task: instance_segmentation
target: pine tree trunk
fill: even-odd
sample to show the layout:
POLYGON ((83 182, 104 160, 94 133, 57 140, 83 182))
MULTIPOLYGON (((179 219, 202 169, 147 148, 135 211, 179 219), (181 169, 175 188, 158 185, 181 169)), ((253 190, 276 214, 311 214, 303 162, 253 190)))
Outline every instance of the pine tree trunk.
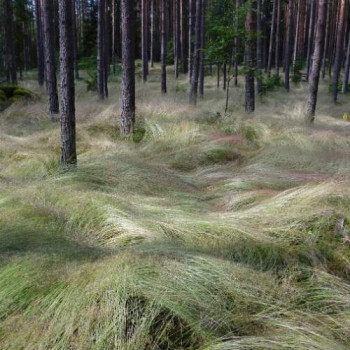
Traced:
POLYGON ((180 20, 181 28, 181 70, 183 74, 186 74, 188 70, 187 61, 188 53, 187 55, 188 45, 188 28, 187 23, 188 25, 187 16, 188 10, 187 5, 187 1, 185 0, 180 0, 180 6, 181 4, 180 12, 181 16, 180 20))
POLYGON ((310 23, 309 26, 308 43, 307 56, 307 80, 308 82, 310 72, 311 62, 311 57, 313 45, 314 30, 315 12, 315 6, 316 8, 315 0, 312 0, 311 3, 310 23))
POLYGON ((73 29, 72 33, 74 42, 74 64, 75 78, 78 79, 79 79, 78 51, 78 39, 77 34, 76 15, 76 11, 75 0, 73 0, 72 3, 72 11, 73 25, 73 29))
POLYGON ((17 78, 16 61, 14 43, 14 34, 13 17, 12 0, 5 0, 6 9, 5 7, 6 23, 5 29, 6 37, 6 43, 7 63, 8 75, 9 79, 13 84, 17 84, 17 78))
POLYGON ((309 92, 306 109, 306 115, 307 121, 312 122, 314 121, 314 119, 317 101, 318 89, 323 54, 325 41, 325 33, 327 10, 327 0, 318 0, 318 17, 316 27, 316 33, 314 53, 313 54, 311 70, 309 80, 309 92))
POLYGON ((154 1, 156 0, 150 0, 150 61, 152 69, 154 66, 154 46, 155 48, 154 41, 155 41, 154 38, 155 32, 154 27, 155 29, 155 12, 154 1))
POLYGON ((166 24, 166 0, 161 0, 161 53, 161 89, 162 93, 167 93, 167 81, 166 62, 166 49, 167 45, 166 24))
POLYGON ((196 4, 195 27, 195 40, 194 44, 193 63, 193 69, 191 82, 190 99, 190 103, 196 105, 197 101, 198 89, 199 69, 200 63, 200 54, 201 32, 201 14, 202 0, 196 0, 196 4))
POLYGON ((262 91, 262 71, 263 65, 262 67, 263 61, 263 44, 262 17, 262 0, 257 0, 257 90, 259 95, 261 95, 262 91))
POLYGON ((286 34, 285 55, 284 59, 285 69, 285 89, 290 92, 290 61, 291 45, 292 39, 291 41, 292 25, 292 14, 293 0, 289 0, 288 2, 287 15, 287 23, 286 34))
POLYGON ((200 57, 199 58, 200 60, 199 65, 200 63, 199 80, 199 92, 200 98, 204 99, 204 89, 205 69, 205 51, 204 53, 205 45, 205 30, 206 32, 205 23, 205 22, 206 0, 202 0, 201 11, 201 30, 200 36, 201 34, 200 45, 200 54, 199 52, 200 57))
POLYGON ((109 19, 108 4, 108 0, 104 0, 104 41, 103 45, 104 57, 103 61, 104 63, 104 79, 103 77, 104 85, 104 93, 105 97, 109 97, 108 86, 109 68, 110 58, 110 54, 109 47, 110 49, 109 36, 109 26, 108 28, 109 19))
POLYGON ((43 14, 44 36, 45 61, 46 79, 46 84, 47 90, 49 97, 49 113, 53 122, 55 118, 54 115, 59 113, 59 105, 57 88, 56 67, 55 45, 54 38, 53 13, 52 0, 43 0, 43 14))
POLYGON ((122 102, 121 125, 121 135, 126 136, 134 132, 135 116, 135 27, 135 18, 133 1, 127 0, 121 0, 122 30, 122 63, 123 67, 122 78, 122 102))
POLYGON ((75 109, 74 67, 74 43, 72 33, 73 29, 72 6, 72 0, 59 0, 59 25, 60 37, 60 67, 61 89, 61 111, 60 115, 61 127, 61 148, 62 152, 61 161, 63 167, 75 166, 77 162, 76 147, 75 109))
POLYGON ((325 79, 327 63, 327 53, 329 45, 330 27, 330 16, 332 8, 330 3, 328 1, 327 4, 327 11, 326 28, 325 41, 325 45, 323 57, 322 77, 324 79, 325 79))
POLYGON ((245 109, 246 113, 250 113, 254 112, 255 108, 255 96, 254 77, 254 73, 253 50, 254 26, 253 12, 252 5, 248 3, 247 13, 245 25, 246 33, 247 36, 245 42, 245 64, 246 68, 245 81, 245 109))
POLYGON ((105 12, 104 10, 105 0, 98 0, 98 40, 97 47, 98 51, 97 56, 97 88, 99 97, 102 101, 105 97, 104 90, 105 84, 104 80, 105 74, 105 65, 104 60, 105 56, 104 45, 104 34, 105 24, 104 22, 105 12))
POLYGON ((348 40, 347 53, 345 65, 343 80, 342 89, 342 93, 345 94, 348 92, 349 75, 350 69, 350 29, 348 32, 348 40))
POLYGON ((344 34, 345 20, 345 16, 346 0, 340 0, 340 4, 338 24, 336 40, 336 48, 334 61, 333 74, 333 85, 332 98, 334 105, 337 101, 338 93, 338 85, 341 67, 342 66, 343 54, 344 34))
POLYGON ((117 0, 112 0, 112 42, 112 71, 114 76, 116 73, 116 44, 115 46, 116 38, 116 10, 115 1, 117 0))
POLYGON ((193 70, 194 47, 195 35, 195 22, 196 4, 196 0, 188 0, 190 1, 189 6, 189 78, 191 82, 193 70))
POLYGON ((276 16, 277 0, 273 0, 273 6, 271 24, 270 41, 269 45, 268 62, 267 72, 269 79, 271 75, 272 60, 273 48, 273 44, 275 29, 275 20, 276 16))
POLYGON ((277 0, 277 12, 276 31, 276 37, 275 56, 275 73, 278 78, 279 76, 280 56, 280 31, 281 11, 281 0, 277 0))
POLYGON ((147 7, 148 0, 142 0, 141 3, 142 7, 141 10, 141 14, 142 42, 142 73, 143 81, 145 82, 147 81, 148 69, 148 5, 147 7))
MULTIPOLYGON (((41 4, 41 0, 36 0, 35 4, 36 10, 36 31, 37 51, 37 55, 38 77, 38 83, 41 87, 44 83, 44 75, 45 77, 44 68, 44 53, 43 36, 42 23, 41 4)), ((7 0, 5 1, 9 1, 11 0, 7 0)))

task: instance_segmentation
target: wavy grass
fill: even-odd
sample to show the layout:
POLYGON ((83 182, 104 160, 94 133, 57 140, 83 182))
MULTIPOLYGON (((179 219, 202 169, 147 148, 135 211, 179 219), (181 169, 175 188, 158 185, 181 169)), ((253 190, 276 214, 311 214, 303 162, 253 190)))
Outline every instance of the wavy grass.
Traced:
MULTIPOLYGON (((110 99, 101 104, 93 94, 87 93, 83 81, 77 81, 77 123, 79 165, 77 170, 69 173, 61 171, 59 161, 59 126, 47 121, 45 101, 17 101, 0 116, 0 349, 68 349, 173 350, 280 349, 317 350, 348 349, 350 345, 349 220, 350 189, 349 184, 350 125, 339 117, 349 104, 345 99, 333 110, 327 102, 327 89, 321 88, 320 114, 313 129, 303 125, 301 113, 305 87, 301 85, 288 95, 278 91, 258 102, 258 111, 254 118, 245 117, 241 103, 243 88, 233 89, 229 113, 223 113, 225 93, 215 89, 215 78, 208 78, 206 98, 196 109, 187 104, 186 78, 169 84, 181 84, 181 89, 169 89, 169 96, 161 96, 159 89, 159 67, 155 67, 146 86, 137 84, 139 143, 121 139, 117 130, 119 81, 110 83, 110 99)), ((43 95, 29 75, 23 85, 37 94, 43 95)))

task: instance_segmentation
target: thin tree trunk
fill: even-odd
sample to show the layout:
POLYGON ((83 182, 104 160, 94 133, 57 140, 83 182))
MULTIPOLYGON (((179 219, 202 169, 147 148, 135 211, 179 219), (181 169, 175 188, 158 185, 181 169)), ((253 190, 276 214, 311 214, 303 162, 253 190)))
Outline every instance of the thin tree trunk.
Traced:
POLYGON ((221 87, 220 86, 220 79, 221 81, 220 74, 221 70, 221 66, 218 62, 217 67, 217 88, 221 87))
POLYGON ((333 74, 333 89, 332 98, 334 105, 337 101, 338 93, 338 85, 340 73, 343 57, 343 50, 344 38, 345 16, 346 0, 340 0, 340 4, 338 25, 336 41, 336 48, 334 61, 333 74))
POLYGON ((245 24, 246 34, 247 36, 245 42, 245 63, 246 67, 245 82, 246 80, 245 89, 245 109, 246 113, 253 113, 255 109, 255 98, 254 75, 253 48, 254 26, 253 11, 252 4, 248 3, 247 15, 245 24))
POLYGON ((317 101, 318 89, 323 54, 325 39, 326 16, 327 12, 327 0, 319 0, 318 5, 318 18, 316 28, 315 48, 313 54, 311 70, 309 80, 309 92, 306 109, 306 115, 307 121, 312 122, 314 121, 314 119, 317 101))
POLYGON ((292 14, 293 0, 289 0, 288 2, 287 15, 287 23, 286 34, 285 55, 284 59, 285 67, 285 88, 289 93, 290 89, 290 60, 291 46, 292 18, 292 14))
POLYGON ((148 70, 148 8, 147 4, 148 0, 142 0, 141 3, 142 7, 141 10, 141 14, 142 42, 142 77, 144 82, 148 81, 147 80, 148 70))
POLYGON ((227 65, 226 60, 223 65, 223 90, 225 91, 227 87, 226 85, 227 81, 227 65))
POLYGON ((191 85, 190 98, 190 103, 196 105, 197 102, 198 88, 199 69, 200 63, 200 53, 201 31, 201 14, 202 0, 196 0, 196 5, 195 28, 195 40, 194 45, 193 64, 193 68, 191 85))
POLYGON ((73 29, 72 6, 72 0, 59 0, 59 15, 60 47, 60 67, 61 89, 61 112, 60 116, 61 126, 61 146, 62 152, 61 161, 63 167, 75 166, 77 162, 76 145, 75 111, 75 98, 74 75, 74 57, 71 52, 74 52, 74 43, 72 33, 73 29))
POLYGON ((326 28, 325 41, 325 45, 323 57, 322 77, 324 79, 325 79, 327 63, 327 53, 329 45, 330 29, 330 18, 331 10, 332 8, 330 3, 328 1, 327 4, 327 11, 326 28))
POLYGON ((116 47, 115 43, 116 41, 115 39, 116 35, 116 17, 115 19, 116 14, 116 10, 115 1, 117 0, 112 0, 112 71, 114 76, 116 73, 116 51, 115 53, 116 47))
MULTIPOLYGON (((41 87, 44 83, 44 75, 45 77, 44 68, 44 55, 43 34, 42 25, 41 4, 41 0, 36 0, 35 4, 36 10, 36 29, 37 51, 37 55, 38 77, 38 83, 41 87)), ((12 1, 10 0, 5 0, 10 2, 12 1)))
POLYGON ((275 73, 277 77, 279 77, 280 57, 280 31, 281 11, 281 0, 277 0, 277 13, 276 32, 276 37, 275 56, 275 73))
POLYGON ((73 25, 73 29, 72 33, 74 42, 74 62, 75 78, 78 79, 79 79, 79 75, 78 54, 78 40, 77 35, 76 16, 76 11, 75 0, 72 0, 72 11, 73 25))
POLYGON ((204 89, 205 69, 205 51, 204 53, 205 45, 205 29, 206 31, 205 25, 205 23, 206 0, 202 0, 201 11, 201 31, 200 56, 199 60, 200 59, 199 86, 199 92, 200 98, 202 98, 203 100, 204 94, 204 89))
POLYGON ((180 20, 181 24, 181 70, 183 74, 186 74, 188 69, 187 62, 187 56, 188 45, 187 41, 188 37, 188 29, 187 12, 188 10, 187 5, 187 1, 185 0, 180 0, 180 6, 181 4, 180 12, 181 16, 180 20))
POLYGON ((133 1, 127 0, 121 0, 122 30, 122 63, 123 67, 122 80, 122 101, 121 124, 120 129, 122 136, 127 136, 134 132, 135 116, 135 28, 134 30, 135 23, 134 6, 133 1))
POLYGON ((54 115, 59 113, 59 105, 57 88, 56 67, 55 44, 54 34, 52 0, 43 0, 44 38, 45 60, 46 80, 46 84, 47 90, 49 97, 49 102, 48 107, 52 122, 55 118, 54 115))
POLYGON ((257 0, 257 90, 259 95, 261 95, 262 91, 262 71, 263 65, 262 67, 263 61, 263 48, 262 43, 263 45, 263 40, 262 35, 263 37, 262 26, 262 0, 257 0))
POLYGON ((109 68, 110 58, 110 54, 109 47, 110 49, 109 36, 109 29, 108 25, 109 21, 108 2, 108 0, 103 0, 105 1, 104 6, 104 41, 103 45, 104 57, 103 61, 104 65, 104 79, 103 77, 104 85, 104 93, 105 97, 109 97, 108 86, 109 68))
POLYGON ((310 23, 309 26, 308 43, 307 54, 307 82, 309 77, 310 71, 311 61, 311 57, 313 45, 314 29, 315 13, 315 9, 316 3, 315 5, 315 0, 312 0, 311 3, 310 23))
POLYGON ((154 41, 155 29, 154 31, 155 25, 155 12, 154 1, 156 0, 150 0, 150 61, 152 69, 154 66, 154 41))
POLYGON ((161 53, 161 89, 162 93, 167 93, 167 81, 166 62, 166 49, 167 45, 166 24, 166 0, 161 0, 161 53))
POLYGON ((348 30, 348 40, 347 53, 345 65, 343 81, 342 88, 342 93, 345 94, 348 92, 349 75, 350 67, 350 30, 348 30))
POLYGON ((105 67, 104 60, 105 56, 104 47, 104 34, 105 24, 104 22, 105 12, 104 10, 105 0, 98 0, 98 41, 97 46, 98 44, 97 65, 97 72, 98 76, 97 81, 97 86, 99 97, 102 101, 105 97, 104 93, 104 89, 105 83, 104 84, 105 71, 105 67))
POLYGON ((174 17, 174 28, 173 33, 174 53, 174 70, 175 78, 177 79, 179 75, 179 66, 180 46, 180 0, 174 0, 174 9, 173 13, 174 17))
POLYGON ((190 1, 189 6, 189 77, 190 81, 191 81, 193 70, 194 47, 195 33, 195 22, 196 4, 196 0, 188 0, 190 1))
POLYGON ((267 72, 269 79, 271 75, 272 60, 273 46, 273 45, 275 29, 276 7, 277 9, 277 0, 273 0, 273 6, 271 24, 270 41, 269 45, 268 62, 267 72))

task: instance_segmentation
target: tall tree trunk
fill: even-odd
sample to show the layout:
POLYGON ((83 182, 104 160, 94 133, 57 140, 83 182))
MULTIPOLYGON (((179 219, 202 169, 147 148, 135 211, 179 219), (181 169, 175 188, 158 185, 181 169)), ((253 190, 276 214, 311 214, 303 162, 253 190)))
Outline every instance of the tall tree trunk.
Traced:
POLYGON ((327 53, 329 45, 330 29, 330 16, 332 8, 332 6, 328 1, 327 4, 327 13, 326 26, 325 41, 325 45, 323 57, 322 77, 324 80, 325 78, 327 63, 327 53))
POLYGON ((78 39, 77 34, 76 15, 76 7, 75 0, 72 0, 72 11, 73 25, 73 29, 72 33, 74 42, 74 64, 75 78, 78 79, 79 79, 78 52, 78 39))
POLYGON ((277 0, 273 0, 273 6, 271 24, 270 41, 269 45, 268 62, 267 72, 269 79, 271 75, 271 74, 273 47, 273 45, 275 29, 276 10, 277 6, 277 0))
POLYGON ((281 0, 277 0, 277 12, 276 31, 276 37, 275 56, 275 73, 278 78, 279 76, 280 56, 280 31, 281 11, 281 0))
POLYGON ((103 0, 105 1, 104 6, 104 41, 103 45, 104 57, 103 61, 104 63, 104 79, 103 77, 104 85, 104 93, 105 97, 109 97, 108 86, 109 68, 110 58, 110 54, 109 31, 109 27, 108 25, 109 21, 108 0, 103 0))
POLYGON ((204 94, 204 89, 205 69, 205 51, 204 53, 205 45, 205 33, 206 29, 205 26, 206 0, 202 0, 201 11, 201 31, 200 54, 200 58, 199 56, 200 62, 199 83, 199 92, 200 98, 202 98, 203 100, 204 94))
POLYGON ((257 90, 259 95, 261 95, 262 91, 262 84, 263 52, 263 41, 262 20, 262 0, 257 0, 257 90))
POLYGON ((154 44, 155 40, 154 35, 155 37, 155 8, 154 4, 155 0, 150 0, 150 61, 152 69, 154 66, 154 49, 155 45, 154 44))
MULTIPOLYGON (((239 57, 239 53, 241 42, 239 35, 237 35, 234 40, 235 50, 235 56, 234 69, 235 75, 234 73, 235 78, 234 80, 234 84, 237 88, 238 84, 238 75, 239 57)), ((238 15, 238 10, 239 8, 242 4, 242 0, 236 0, 236 12, 238 15)), ((236 29, 237 33, 239 30, 240 24, 238 23, 238 19, 239 19, 237 16, 236 29)))
POLYGON ((190 99, 190 103, 196 105, 197 102, 198 88, 199 69, 200 63, 200 53, 201 31, 201 14, 202 0, 196 0, 196 4, 195 27, 195 40, 194 44, 193 63, 193 69, 191 82, 190 99))
POLYGON ((13 23, 13 17, 12 0, 6 0, 5 3, 6 7, 5 11, 6 15, 6 24, 5 28, 6 38, 7 65, 8 72, 8 76, 12 83, 15 84, 17 83, 17 76, 16 61, 14 43, 14 36, 13 32, 14 28, 13 23))
POLYGON ((333 74, 333 89, 332 98, 334 105, 337 101, 338 93, 338 85, 341 67, 342 66, 343 54, 344 35, 345 23, 346 0, 340 0, 340 4, 338 24, 336 42, 336 48, 334 61, 333 74))
POLYGON ((97 47, 98 51, 97 56, 97 75, 98 73, 97 82, 97 86, 99 97, 102 101, 105 96, 104 92, 105 84, 104 80, 105 74, 105 65, 104 61, 105 57, 104 44, 104 39, 105 41, 104 34, 105 24, 104 20, 105 16, 105 0, 98 0, 98 35, 97 42, 98 40, 97 47))
POLYGON ((313 45, 314 31, 315 11, 316 3, 315 5, 315 0, 311 0, 311 6, 310 19, 309 30, 308 39, 307 58, 307 81, 309 78, 311 63, 311 58, 313 45))
POLYGON ((247 15, 245 24, 246 34, 247 36, 245 42, 245 62, 246 68, 245 81, 245 109, 246 113, 250 113, 254 112, 255 108, 255 98, 254 75, 253 48, 254 28, 253 10, 252 5, 248 3, 247 15))
POLYGON ((47 90, 49 97, 49 111, 52 122, 55 118, 54 115, 59 113, 59 105, 57 88, 56 67, 55 44, 54 32, 53 17, 53 9, 51 0, 43 0, 44 43, 45 55, 46 84, 47 90))
POLYGON ((345 94, 348 92, 349 75, 350 69, 350 30, 348 30, 348 40, 347 53, 345 65, 343 80, 342 89, 342 93, 345 94))
POLYGON ((173 39, 174 47, 174 70, 175 78, 177 79, 179 75, 179 66, 180 46, 180 0, 175 0, 173 1, 174 5, 174 12, 173 10, 174 22, 173 39))
MULTIPOLYGON (((38 77, 38 83, 41 87, 44 83, 44 75, 45 77, 44 68, 44 53, 43 36, 42 23, 41 4, 41 0, 36 0, 35 4, 36 10, 36 31, 37 51, 37 55, 38 77)), ((11 0, 7 0, 5 1, 9 1, 11 0)))
POLYGON ((309 122, 313 122, 314 120, 315 113, 317 101, 318 89, 323 53, 324 49, 325 37, 326 17, 327 13, 327 0, 318 0, 318 18, 316 26, 316 33, 314 53, 313 54, 311 70, 309 80, 309 92, 306 109, 306 117, 309 122))
POLYGON ((127 0, 121 0, 122 30, 122 63, 123 67, 122 80, 122 101, 121 124, 121 135, 126 136, 134 132, 135 116, 135 28, 134 30, 135 23, 134 6, 133 1, 127 0))
POLYGON ((115 46, 116 40, 116 10, 115 1, 117 0, 112 0, 112 71, 114 76, 116 73, 116 44, 115 46))
POLYGON ((289 0, 288 2, 287 13, 287 19, 286 38, 284 63, 285 65, 285 89, 290 92, 290 59, 291 47, 292 39, 291 41, 292 25, 292 16, 293 0, 289 0))
POLYGON ((142 0, 141 3, 141 14, 142 42, 142 73, 143 81, 145 82, 147 81, 148 69, 148 0, 142 0))
POLYGON ((76 145, 75 109, 75 98, 74 75, 74 57, 72 54, 74 51, 74 45, 72 33, 73 29, 72 6, 72 0, 59 0, 59 20, 60 42, 60 67, 61 89, 61 112, 60 116, 61 126, 61 151, 62 149, 61 161, 63 167, 75 166, 77 162, 76 145))
POLYGON ((191 82, 192 77, 193 69, 194 47, 195 35, 195 22, 196 4, 196 0, 188 0, 190 1, 189 6, 189 78, 191 82))
POLYGON ((181 28, 181 70, 183 74, 186 74, 188 69, 187 63, 188 37, 188 29, 187 12, 188 14, 187 1, 185 0, 180 0, 180 6, 181 4, 180 12, 181 16, 180 20, 181 28))
POLYGON ((161 10, 160 8, 161 14, 161 89, 162 93, 167 93, 167 82, 166 61, 166 49, 167 45, 166 24, 166 0, 160 0, 161 2, 161 10))

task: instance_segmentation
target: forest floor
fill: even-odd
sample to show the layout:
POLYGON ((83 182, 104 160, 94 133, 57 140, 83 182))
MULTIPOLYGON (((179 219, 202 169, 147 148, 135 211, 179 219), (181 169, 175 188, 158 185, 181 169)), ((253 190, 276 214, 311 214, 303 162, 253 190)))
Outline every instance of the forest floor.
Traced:
POLYGON ((302 114, 307 89, 305 84, 293 85, 290 93, 275 91, 258 101, 255 116, 245 116, 243 107, 244 85, 232 89, 228 114, 224 114, 225 92, 216 88, 214 77, 206 80, 205 99, 195 108, 188 104, 188 82, 185 77, 174 83, 170 69, 169 95, 163 97, 160 92, 159 69, 152 70, 145 86, 138 75, 137 94, 138 132, 134 140, 121 139, 118 134, 120 83, 118 78, 111 78, 109 99, 99 102, 95 93, 87 93, 84 81, 79 79, 76 86, 78 169, 71 172, 61 172, 59 124, 47 121, 45 90, 38 88, 33 73, 21 84, 38 94, 35 101, 18 101, 0 114, 0 348, 5 350, 72 349, 164 350, 299 349, 337 350, 350 348, 350 122, 342 119, 344 113, 350 113, 350 98, 342 95, 337 106, 332 106, 327 83, 321 86, 316 124, 311 127, 304 125, 302 114))

